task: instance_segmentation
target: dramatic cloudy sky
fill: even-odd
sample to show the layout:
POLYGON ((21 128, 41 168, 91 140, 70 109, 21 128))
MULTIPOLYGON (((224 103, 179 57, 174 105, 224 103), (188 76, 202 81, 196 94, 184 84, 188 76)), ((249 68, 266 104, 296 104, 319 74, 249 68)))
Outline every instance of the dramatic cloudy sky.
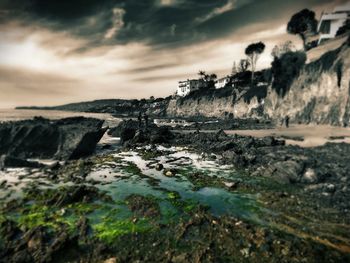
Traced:
POLYGON ((233 61, 244 57, 244 49, 250 42, 263 41, 267 46, 265 53, 258 62, 260 67, 267 67, 271 61, 270 50, 274 45, 290 39, 299 47, 301 42, 297 37, 286 34, 286 24, 293 13, 305 8, 310 8, 319 15, 322 10, 331 10, 336 5, 346 1, 338 0, 162 0, 0 0, 0 109, 20 105, 53 105, 79 101, 106 98, 137 98, 153 96, 166 96, 175 92, 178 80, 194 77, 199 70, 217 73, 220 77, 230 73, 233 61))

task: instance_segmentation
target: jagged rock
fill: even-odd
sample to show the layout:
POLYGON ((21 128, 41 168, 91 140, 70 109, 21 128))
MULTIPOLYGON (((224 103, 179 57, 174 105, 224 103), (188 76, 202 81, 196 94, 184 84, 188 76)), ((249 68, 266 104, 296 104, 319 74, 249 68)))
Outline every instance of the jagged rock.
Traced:
POLYGON ((168 127, 164 126, 160 127, 154 127, 151 129, 150 130, 150 137, 149 139, 151 143, 167 143, 174 138, 174 136, 170 131, 168 127))
MULTIPOLYGON (((124 120, 120 122, 117 126, 112 128, 107 131, 108 135, 115 137, 122 137, 122 133, 125 129, 132 130, 133 130, 135 133, 138 128, 139 130, 138 122, 130 119, 131 120, 124 120)), ((132 136, 133 137, 129 139, 131 139, 134 137, 132 136)))
POLYGON ((289 160, 290 161, 285 161, 277 162, 272 164, 264 171, 263 176, 276 178, 275 179, 282 183, 294 183, 298 181, 304 169, 304 165, 301 163, 295 161, 289 160))
POLYGON ((31 255, 25 250, 21 250, 17 252, 13 255, 13 256, 12 260, 9 262, 24 263, 33 262, 33 259, 31 255))
POLYGON ((223 161, 226 163, 235 165, 240 167, 244 167, 246 165, 246 161, 244 157, 245 156, 240 155, 233 151, 226 151, 222 153, 223 161))
POLYGON ((88 235, 91 230, 88 219, 84 216, 82 217, 81 217, 77 223, 77 227, 79 234, 79 239, 85 241, 89 239, 89 237, 88 235))
POLYGON ((137 121, 129 120, 127 121, 122 121, 117 127, 113 128, 113 131, 108 133, 114 136, 119 135, 121 143, 129 142, 132 144, 155 143, 167 143, 174 138, 174 135, 170 132, 169 128, 164 126, 158 128, 155 124, 151 124, 146 128, 144 127, 139 129, 137 121))
POLYGON ((46 206, 47 205, 51 205, 60 207, 66 205, 79 202, 87 202, 100 198, 104 199, 108 201, 107 196, 105 196, 101 193, 99 191, 96 187, 83 185, 79 185, 77 186, 72 186, 65 188, 60 191, 56 193, 45 201, 46 206))
POLYGON ((130 194, 125 200, 127 204, 127 205, 132 212, 138 215, 140 215, 144 217, 156 217, 160 215, 160 209, 159 205, 154 199, 140 195, 136 194, 130 194))
POLYGON ((36 117, 35 119, 15 122, 9 122, 0 124, 0 154, 6 154, 14 157, 23 159, 32 158, 50 159, 51 158, 63 160, 68 159, 77 159, 91 154, 95 149, 96 145, 107 129, 102 128, 103 120, 90 118, 78 117, 69 118, 53 121, 44 118, 36 117))
POLYGON ((0 170, 5 168, 6 167, 13 167, 11 168, 22 167, 39 168, 43 166, 43 165, 37 162, 29 161, 14 157, 6 155, 2 155, 0 158, 0 170))

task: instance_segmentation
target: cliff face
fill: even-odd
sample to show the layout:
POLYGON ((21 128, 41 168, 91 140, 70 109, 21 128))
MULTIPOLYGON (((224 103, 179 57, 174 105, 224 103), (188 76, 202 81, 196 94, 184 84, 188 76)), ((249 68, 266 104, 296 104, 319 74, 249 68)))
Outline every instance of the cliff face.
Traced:
POLYGON ((234 116, 238 118, 243 118, 256 117, 261 115, 262 105, 256 96, 252 97, 246 97, 245 91, 239 92, 230 88, 223 88, 225 89, 207 91, 205 94, 194 94, 184 98, 180 98, 171 100, 168 105, 167 112, 167 116, 195 116, 216 117, 223 118, 231 116, 234 116))
POLYGON ((326 53, 319 59, 305 66, 305 67, 294 81, 289 91, 283 98, 270 88, 267 96, 265 100, 264 109, 265 114, 275 119, 288 115, 296 122, 307 123, 313 123, 339 125, 349 125, 350 103, 350 51, 349 46, 345 45, 340 48, 326 53))
POLYGON ((196 116, 201 115, 199 116, 214 117, 223 117, 233 112, 233 107, 235 100, 235 96, 231 95, 226 97, 216 98, 205 97, 196 99, 186 99, 170 100, 167 110, 167 115, 174 116, 196 116))
POLYGON ((267 93, 258 100, 257 96, 252 96, 252 91, 244 91, 239 94, 237 91, 226 91, 226 94, 217 95, 218 91, 213 92, 209 95, 204 93, 202 96, 191 96, 170 101, 167 110, 167 114, 173 116, 196 116, 200 115, 210 117, 225 117, 231 114, 235 117, 239 118, 256 117, 267 117, 278 120, 289 114, 292 121, 303 123, 313 123, 339 125, 349 125, 350 117, 350 51, 349 44, 343 44, 340 48, 326 53, 318 59, 304 66, 299 75, 294 79, 288 92, 283 97, 275 92, 270 85, 267 90, 267 93), (246 98, 249 92, 249 99, 246 98))

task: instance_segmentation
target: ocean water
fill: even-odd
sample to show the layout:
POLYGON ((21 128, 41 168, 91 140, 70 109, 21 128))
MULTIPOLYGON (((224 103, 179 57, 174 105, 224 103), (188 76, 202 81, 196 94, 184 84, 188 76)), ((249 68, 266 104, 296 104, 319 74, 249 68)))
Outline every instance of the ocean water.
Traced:
POLYGON ((48 119, 52 119, 52 120, 70 117, 78 117, 76 116, 90 117, 104 120, 105 121, 104 125, 111 127, 116 126, 120 121, 120 119, 114 117, 110 114, 104 113, 97 113, 75 112, 66 111, 44 110, 27 110, 5 109, 0 109, 0 122, 11 121, 15 121, 22 120, 31 119, 37 116, 40 116, 48 119))

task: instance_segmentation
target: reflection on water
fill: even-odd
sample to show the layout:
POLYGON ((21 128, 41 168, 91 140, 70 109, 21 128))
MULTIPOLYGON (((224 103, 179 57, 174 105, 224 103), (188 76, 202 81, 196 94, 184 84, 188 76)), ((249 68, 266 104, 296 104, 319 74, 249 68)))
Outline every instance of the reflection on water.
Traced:
MULTIPOLYGON (((117 203, 124 200, 128 196, 132 194, 150 195, 161 200, 160 205, 163 210, 173 209, 171 203, 168 199, 169 192, 175 192, 179 194, 179 198, 183 200, 190 200, 208 207, 214 215, 219 215, 226 214, 248 218, 258 218, 256 213, 260 208, 256 200, 256 196, 251 194, 230 192, 223 188, 209 187, 204 187, 196 191, 194 186, 186 177, 184 173, 197 172, 202 172, 209 176, 214 176, 224 178, 228 177, 232 174, 233 170, 231 166, 221 166, 220 169, 216 163, 212 161, 204 160, 198 155, 184 150, 173 147, 167 150, 167 154, 147 160, 144 160, 137 152, 131 152, 113 153, 113 159, 94 166, 92 170, 86 178, 86 184, 91 184, 108 193, 117 203), (165 176, 162 171, 157 171, 153 165, 156 161, 163 163, 165 169, 183 169, 183 173, 178 173, 172 177, 165 176), (130 170, 130 165, 134 166, 130 170), (184 158, 177 158, 180 156, 184 158)), ((1 191, 0 200, 9 200, 21 197, 25 188, 30 187, 34 184, 40 189, 55 188, 65 185, 71 185, 70 181, 62 180, 58 182, 49 181, 45 172, 38 169, 22 169, 7 169, 0 172, 0 183, 5 185, 1 191)), ((118 204, 118 208, 124 208, 118 204)))
MULTIPOLYGON (((102 169, 97 169, 91 173, 87 178, 98 182, 98 187, 102 190, 106 191, 116 200, 122 200, 127 196, 131 194, 151 195, 158 198, 166 199, 169 192, 177 192, 182 199, 195 201, 210 208, 211 212, 216 215, 227 214, 250 218, 254 217, 257 218, 253 211, 260 210, 254 195, 230 192, 224 189, 211 187, 204 187, 197 191, 193 189, 192 183, 187 180, 185 176, 178 174, 173 177, 164 176, 163 171, 157 171, 152 165, 152 163, 159 162, 163 164, 165 169, 177 169, 181 168, 191 172, 192 170, 205 172, 207 176, 215 176, 224 178, 228 177, 233 171, 232 166, 219 166, 216 162, 208 160, 203 160, 199 155, 173 147, 166 149, 169 153, 149 160, 145 160, 136 152, 119 153, 114 155, 118 162, 107 165, 102 169), (134 164, 140 172, 140 174, 129 174, 121 169, 131 163, 134 164), (156 186, 150 183, 150 179, 156 182, 156 186)), ((163 205, 168 206, 167 202, 163 202, 163 205)))

